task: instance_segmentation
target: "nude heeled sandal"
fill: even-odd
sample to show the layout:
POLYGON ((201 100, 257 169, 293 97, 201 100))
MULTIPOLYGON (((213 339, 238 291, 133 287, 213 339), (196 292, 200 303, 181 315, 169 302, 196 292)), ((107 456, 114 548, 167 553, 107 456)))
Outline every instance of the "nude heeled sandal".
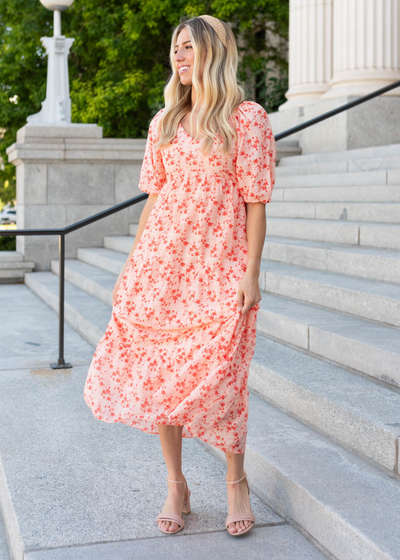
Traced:
MULTIPOLYGON (((227 517, 226 522, 226 528, 231 536, 235 536, 242 535, 251 530, 255 523, 255 517, 253 513, 235 513, 237 514, 232 514, 227 517), (230 532, 228 527, 231 523, 235 523, 239 521, 246 521, 246 520, 254 522, 246 528, 239 532, 239 531, 234 533, 230 532)), ((225 481, 229 484, 235 484, 240 482, 245 478, 249 494, 250 496, 250 490, 248 482, 246 476, 247 476, 245 472, 244 475, 239 479, 235 481, 225 481)))
MULTIPOLYGON (((175 534, 182 530, 186 526, 183 518, 177 514, 171 513, 161 513, 156 517, 156 522, 160 520, 173 522, 178 523, 179 527, 176 531, 163 530, 159 524, 158 525, 161 532, 165 534, 175 534)), ((168 478, 166 480, 170 482, 185 484, 186 486, 186 493, 185 498, 182 509, 182 514, 188 514, 191 512, 190 501, 190 497, 191 491, 188 487, 186 481, 175 481, 168 478)))

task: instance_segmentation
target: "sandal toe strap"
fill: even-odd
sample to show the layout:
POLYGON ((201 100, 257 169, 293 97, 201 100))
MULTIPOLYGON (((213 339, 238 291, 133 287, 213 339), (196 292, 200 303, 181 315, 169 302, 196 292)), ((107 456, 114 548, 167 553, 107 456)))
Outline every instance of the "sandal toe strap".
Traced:
POLYGON ((174 522, 181 526, 183 528, 185 527, 185 523, 182 517, 177 514, 171 513, 166 513, 164 514, 159 514, 157 517, 157 521, 162 520, 174 522))
POLYGON ((237 514, 232 514, 227 517, 226 522, 226 527, 227 527, 232 523, 240 521, 247 521, 245 520, 251 521, 255 524, 255 516, 251 513, 235 513, 237 514))

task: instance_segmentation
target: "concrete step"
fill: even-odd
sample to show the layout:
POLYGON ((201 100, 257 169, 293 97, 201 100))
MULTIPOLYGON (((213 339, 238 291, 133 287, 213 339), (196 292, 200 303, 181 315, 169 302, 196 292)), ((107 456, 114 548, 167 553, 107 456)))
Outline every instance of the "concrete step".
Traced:
MULTIPOLYGON (((400 560, 400 554, 400 483, 386 474, 379 468, 301 423, 265 401, 255 394, 250 394, 247 444, 245 460, 245 469, 248 474, 251 489, 266 501, 279 514, 301 527, 313 538, 320 543, 338 560, 400 560)), ((226 459, 224 454, 204 443, 204 446, 224 463, 226 459)))
POLYGON ((250 368, 249 387, 271 402, 314 429, 346 447, 370 459, 380 466, 395 474, 400 474, 398 450, 400 435, 400 393, 326 362, 266 338, 258 336, 256 349, 250 368))
POLYGON ((391 144, 389 145, 377 146, 329 152, 323 152, 312 154, 303 154, 282 159, 279 167, 288 166, 294 167, 300 165, 320 164, 336 162, 356 162, 360 165, 363 165, 363 169, 367 170, 375 168, 378 166, 384 166, 388 157, 391 161, 393 157, 397 162, 400 162, 400 144, 391 144))
POLYGON ((279 201, 332 202, 400 202, 400 186, 336 186, 329 187, 327 186, 311 187, 297 187, 293 188, 287 187, 281 188, 277 186, 273 191, 273 201, 279 201))
POLYGON ((334 173, 298 174, 277 176, 275 185, 279 188, 320 187, 327 187, 348 186, 352 187, 359 186, 374 186, 395 185, 399 183, 395 181, 398 174, 398 170, 383 170, 361 171, 356 172, 334 173))
POLYGON ((285 202, 275 201, 267 205, 266 212, 267 217, 301 218, 325 220, 362 221, 369 222, 400 223, 400 203, 377 203, 337 202, 285 202))
MULTIPOLYGON (((96 298, 110 307, 112 307, 112 292, 117 279, 117 275, 107 272, 96 266, 91 265, 76 259, 66 259, 65 264, 65 279, 78 288, 96 298)), ((54 274, 59 274, 59 260, 51 260, 51 269, 54 274)))
POLYGON ((400 286, 370 280, 362 278, 357 278, 316 270, 310 270, 296 266, 278 263, 262 259, 260 273, 260 288, 266 292, 276 295, 294 299, 302 302, 314 304, 323 307, 381 323, 391 326, 400 327, 400 286))
POLYGON ((86 263, 100 268, 105 271, 118 275, 121 271, 127 259, 127 255, 114 250, 95 247, 97 248, 79 248, 77 252, 77 256, 79 260, 86 263))
POLYGON ((373 247, 397 250, 400 250, 400 225, 379 223, 366 223, 332 220, 334 221, 324 220, 287 218, 268 217, 267 224, 267 234, 273 236, 286 237, 311 240, 373 247))
POLYGON ((300 141, 296 140, 283 139, 276 142, 276 161, 278 166, 280 160, 284 157, 295 155, 300 155, 302 150, 299 146, 299 142, 300 141))
POLYGON ((262 255, 264 259, 309 268, 375 280, 383 282, 400 283, 400 252, 373 248, 359 247, 350 247, 343 244, 337 244, 322 242, 267 236, 265 241, 262 255))
POLYGON ((32 261, 24 261, 24 256, 20 253, 16 251, 0 251, 0 284, 20 282, 23 281, 25 272, 31 272, 34 268, 36 264, 32 261))
POLYGON ((258 332, 299 348, 312 354, 334 362, 343 367, 350 368, 372 379, 376 379, 392 387, 400 388, 400 330, 332 311, 269 294, 263 293, 257 320, 257 328, 258 332))
POLYGON ((130 236, 108 236, 103 238, 103 243, 105 248, 123 253, 129 254, 131 249, 134 242, 134 237, 130 236))
POLYGON ((285 157, 285 162, 282 161, 276 169, 277 176, 292 175, 297 174, 308 175, 322 173, 335 173, 354 172, 391 169, 400 169, 400 149, 399 154, 383 157, 373 157, 369 158, 363 157, 352 157, 355 159, 343 159, 335 161, 322 161, 318 163, 295 163, 288 165, 285 157))
MULTIPOLYGON (((82 336, 94 346, 98 346, 97 345, 104 333, 111 316, 111 310, 109 306, 81 290, 67 281, 65 283, 65 320, 70 325, 82 336)), ((59 280, 57 276, 50 272, 34 272, 25 274, 25 284, 54 311, 58 313, 59 299, 59 280)))

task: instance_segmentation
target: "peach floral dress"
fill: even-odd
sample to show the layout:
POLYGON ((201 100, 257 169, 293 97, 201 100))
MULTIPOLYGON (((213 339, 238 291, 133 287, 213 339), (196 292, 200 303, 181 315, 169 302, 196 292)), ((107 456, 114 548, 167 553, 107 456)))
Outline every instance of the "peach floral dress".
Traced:
POLYGON ((268 116, 263 107, 256 102, 244 101, 237 108, 232 121, 237 128, 238 140, 234 140, 230 157, 215 152, 205 156, 200 149, 201 140, 194 141, 181 124, 171 145, 160 150, 155 148, 158 122, 164 107, 151 120, 139 184, 140 190, 152 194, 159 194, 142 235, 120 283, 109 324, 94 353, 84 388, 84 399, 96 418, 107 423, 121 422, 153 434, 158 434, 157 424, 183 425, 182 437, 196 437, 226 452, 245 453, 249 394, 247 384, 249 365, 254 353, 256 338, 256 320, 259 304, 254 305, 244 317, 237 308, 237 288, 246 268, 248 247, 246 233, 246 202, 269 202, 275 181, 276 146, 268 116))

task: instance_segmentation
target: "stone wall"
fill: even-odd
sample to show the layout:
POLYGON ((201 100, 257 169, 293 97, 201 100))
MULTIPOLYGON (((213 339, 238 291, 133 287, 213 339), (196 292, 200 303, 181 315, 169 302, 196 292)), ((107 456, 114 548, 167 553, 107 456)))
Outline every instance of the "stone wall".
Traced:
MULTIPOLYGON (((142 193, 138 186, 146 139, 102 139, 102 127, 95 125, 76 125, 64 126, 40 126, 26 125, 17 132, 17 141, 7 149, 8 159, 16 166, 17 188, 17 227, 26 229, 39 228, 56 228, 65 227, 142 193)), ((102 238, 107 235, 128 235, 130 223, 138 222, 145 201, 67 235, 66 240, 66 258, 75 258, 78 247, 102 246, 102 238)), ((50 259, 58 258, 58 236, 17 236, 17 251, 24 255, 24 260, 35 261, 35 270, 50 270, 50 259)))

